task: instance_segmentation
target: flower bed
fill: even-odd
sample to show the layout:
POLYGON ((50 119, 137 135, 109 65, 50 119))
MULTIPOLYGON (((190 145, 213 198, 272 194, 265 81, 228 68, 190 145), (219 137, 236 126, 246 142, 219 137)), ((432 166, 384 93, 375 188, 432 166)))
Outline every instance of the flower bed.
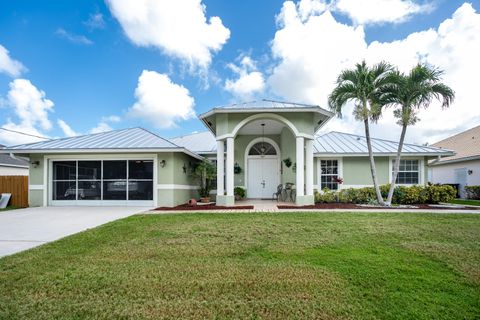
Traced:
POLYGON ((232 210, 249 209, 253 209, 255 208, 251 205, 241 206, 216 206, 215 204, 201 205, 192 206, 187 204, 183 204, 175 207, 159 207, 153 210, 158 211, 204 211, 225 210, 232 210))
POLYGON ((363 210, 367 211, 373 209, 397 210, 410 209, 424 209, 447 210, 480 210, 480 208, 476 207, 460 206, 456 206, 454 209, 453 206, 444 206, 424 204, 417 204, 405 206, 395 206, 387 207, 371 205, 361 205, 349 203, 317 203, 314 205, 299 206, 291 205, 277 205, 278 209, 286 210, 297 209, 354 209, 363 210))

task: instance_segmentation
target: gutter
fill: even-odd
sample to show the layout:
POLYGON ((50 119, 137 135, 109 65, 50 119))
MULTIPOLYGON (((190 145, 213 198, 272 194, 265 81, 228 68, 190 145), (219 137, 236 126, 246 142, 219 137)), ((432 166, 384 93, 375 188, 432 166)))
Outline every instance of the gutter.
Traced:
POLYGON ((440 159, 432 161, 429 165, 432 166, 439 166, 445 164, 449 164, 467 161, 478 160, 480 160, 480 155, 475 155, 477 156, 473 156, 460 158, 448 160, 449 159, 441 160, 440 159))

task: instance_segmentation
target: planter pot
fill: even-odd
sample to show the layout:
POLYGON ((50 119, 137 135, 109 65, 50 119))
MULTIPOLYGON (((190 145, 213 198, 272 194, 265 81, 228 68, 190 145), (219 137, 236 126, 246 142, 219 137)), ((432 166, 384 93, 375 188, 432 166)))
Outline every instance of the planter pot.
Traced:
POLYGON ((235 201, 238 201, 242 199, 243 198, 239 195, 235 195, 235 201))
POLYGON ((209 203, 210 201, 210 197, 203 197, 199 200, 203 203, 209 203))

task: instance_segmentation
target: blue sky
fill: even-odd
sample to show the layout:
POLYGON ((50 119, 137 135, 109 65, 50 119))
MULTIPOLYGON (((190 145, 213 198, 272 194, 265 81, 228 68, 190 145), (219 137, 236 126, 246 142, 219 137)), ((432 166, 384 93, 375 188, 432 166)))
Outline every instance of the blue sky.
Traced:
MULTIPOLYGON (((340 4, 311 0, 299 2, 261 1, 180 0, 178 7, 165 5, 164 1, 97 1, 0 1, 0 46, 9 53, 0 56, 0 126, 41 136, 58 137, 140 125, 167 138, 205 129, 195 117, 214 106, 263 97, 325 105, 325 99, 337 72, 364 58, 372 62, 381 59, 391 61, 406 70, 417 60, 423 59, 446 70, 446 83, 459 85, 458 79, 466 79, 473 68, 480 66, 471 64, 479 55, 479 2, 439 1, 368 0, 375 12, 366 12, 351 0, 342 0, 340 4), (153 20, 131 23, 146 13, 153 20), (140 3, 145 11, 135 16, 140 3), (210 17, 217 17, 222 21, 212 22, 210 17), (428 35, 421 31, 432 30, 428 35), (202 14, 200 3, 205 6, 202 14)), ((431 112, 410 132, 409 141, 430 142, 478 123, 480 113, 465 106, 473 102, 473 94, 460 88, 453 111, 442 112, 437 121, 449 120, 440 131, 431 112)), ((341 120, 335 119, 326 129, 362 133, 360 125, 348 116, 341 120)), ((393 116, 387 115, 374 129, 375 135, 395 139, 397 133, 389 129, 394 121, 393 116)), ((0 130, 0 143, 7 144, 30 141, 34 138, 0 130)))

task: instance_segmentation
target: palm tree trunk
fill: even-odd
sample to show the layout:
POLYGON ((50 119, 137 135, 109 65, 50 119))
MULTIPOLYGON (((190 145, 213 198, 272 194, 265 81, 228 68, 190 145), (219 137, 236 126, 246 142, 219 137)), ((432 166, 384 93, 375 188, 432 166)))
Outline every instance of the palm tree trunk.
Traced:
POLYGON ((394 170, 387 199, 386 201, 386 205, 390 206, 392 202, 393 194, 395 188, 396 180, 398 175, 400 162, 401 158, 401 153, 403 148, 404 140, 406 133, 407 125, 403 125, 398 147, 394 166, 394 170))
POLYGON ((369 156, 372 178, 375 190, 377 196, 377 200, 380 205, 384 205, 384 201, 380 191, 379 185, 378 185, 376 169, 373 153, 371 143, 370 135, 368 118, 364 120, 365 130, 365 132, 367 144, 369 156))

